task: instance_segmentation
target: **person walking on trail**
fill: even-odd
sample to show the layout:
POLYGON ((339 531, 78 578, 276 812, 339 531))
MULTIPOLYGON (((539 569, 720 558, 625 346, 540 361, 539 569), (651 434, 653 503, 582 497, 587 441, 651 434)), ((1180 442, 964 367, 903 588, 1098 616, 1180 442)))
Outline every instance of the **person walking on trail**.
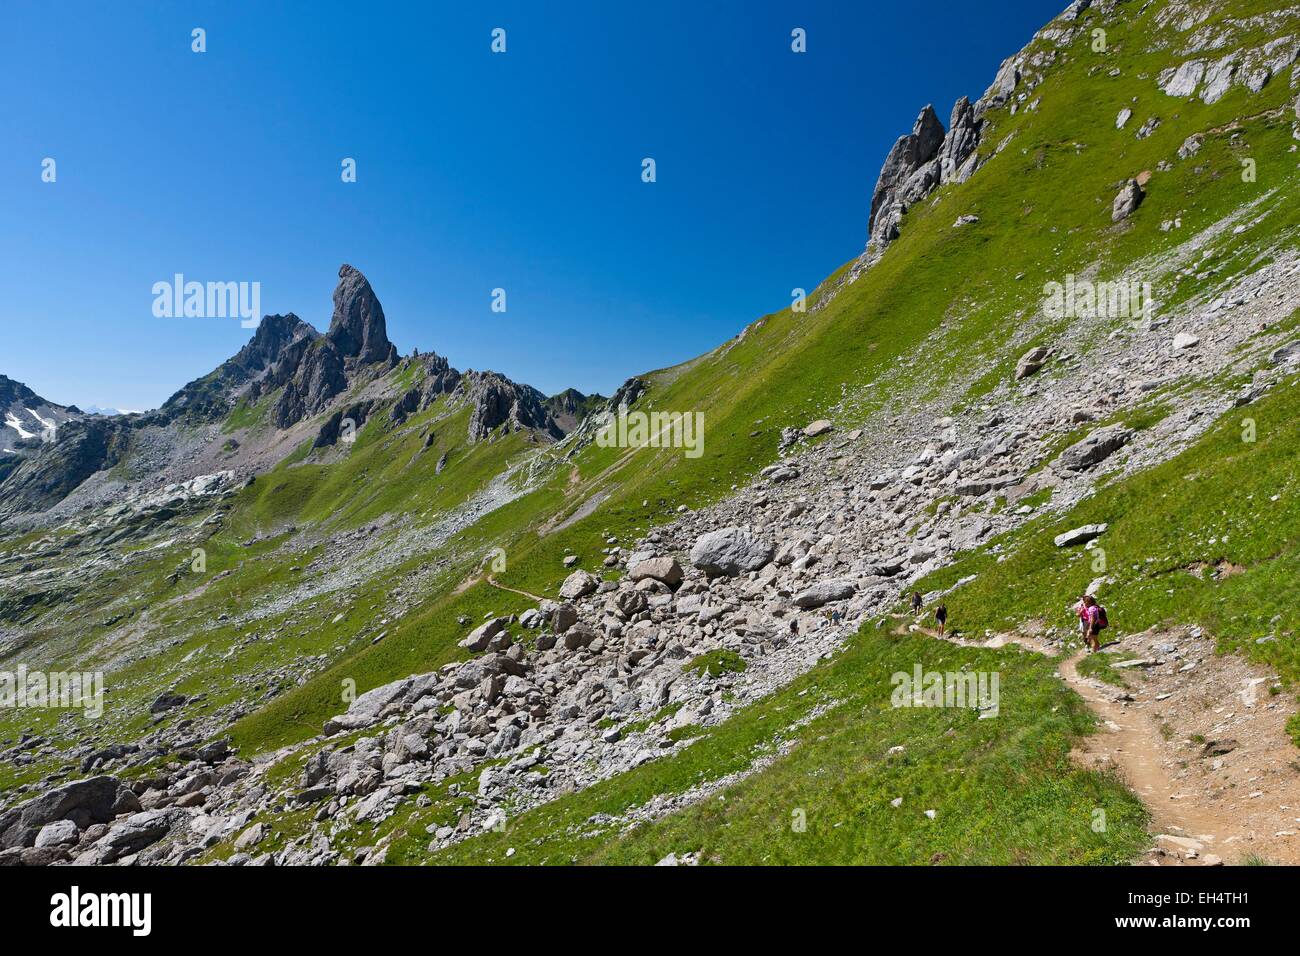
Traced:
POLYGON ((1086 622, 1085 637, 1090 653, 1097 653, 1101 647, 1099 636, 1101 630, 1108 626, 1106 611, 1096 600, 1092 595, 1085 595, 1085 618, 1086 622))
POLYGON ((935 617, 938 627, 938 636, 942 638, 945 632, 947 617, 947 609, 945 604, 940 604, 935 611, 935 617))
POLYGON ((914 592, 911 598, 911 606, 913 615, 919 617, 921 612, 923 601, 922 595, 918 592, 914 592))

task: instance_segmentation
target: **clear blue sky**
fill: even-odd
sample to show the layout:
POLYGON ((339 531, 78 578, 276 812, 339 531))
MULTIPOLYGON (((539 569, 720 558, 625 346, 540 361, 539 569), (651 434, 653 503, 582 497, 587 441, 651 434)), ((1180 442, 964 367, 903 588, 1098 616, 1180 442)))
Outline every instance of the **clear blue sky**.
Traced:
POLYGON ((436 350, 460 368, 493 368, 551 393, 568 386, 608 394, 628 375, 681 361, 711 348, 861 251, 873 182, 888 148, 930 101, 945 121, 956 97, 983 93, 1000 63, 1065 6, 1065 0, 1007 0, 996 7, 962 2, 760 2, 306 3, 7 2, 0 46, 0 117, 7 145, 0 153, 0 278, 0 369, 54 402, 148 408, 233 354, 251 334, 234 319, 155 319, 151 286, 181 271, 188 279, 261 282, 263 313, 291 312, 326 329, 338 264, 348 261, 370 277, 400 352, 436 350), (790 52, 792 28, 806 28, 808 53, 790 52), (507 29, 507 53, 490 53, 490 31, 507 29), (340 182, 342 158, 357 159, 358 182, 340 182), (191 53, 191 28, 207 30, 207 53, 191 53), (43 158, 57 160, 57 183, 40 182, 43 158), (642 158, 656 159, 658 182, 641 182, 642 158), (508 312, 489 310, 495 287, 507 290, 508 312))

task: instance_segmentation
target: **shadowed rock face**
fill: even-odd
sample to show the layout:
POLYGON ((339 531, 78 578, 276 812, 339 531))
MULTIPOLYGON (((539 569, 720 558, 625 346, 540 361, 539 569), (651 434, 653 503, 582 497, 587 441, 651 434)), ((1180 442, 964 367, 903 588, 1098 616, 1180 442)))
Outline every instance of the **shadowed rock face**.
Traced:
POLYGON ((250 377, 271 367, 290 346, 302 340, 314 340, 319 334, 309 325, 291 313, 287 315, 269 315, 263 318, 251 340, 226 364, 247 372, 250 377))
POLYGON ((588 396, 574 389, 570 388, 546 399, 545 406, 560 429, 566 434, 572 431, 583 419, 591 409, 602 406, 604 402, 603 396, 597 395, 588 396))
POLYGON ((311 343, 298 358, 287 357, 281 364, 284 374, 292 374, 284 383, 284 390, 271 413, 278 428, 289 427, 308 415, 323 408, 332 398, 345 390, 348 384, 344 359, 329 339, 317 339, 311 343))
POLYGON ((473 406, 468 436, 472 442, 481 440, 497 427, 507 423, 512 429, 529 428, 543 432, 555 439, 563 438, 564 433, 555 422, 545 406, 545 397, 537 390, 529 386, 515 383, 495 372, 471 372, 466 373, 461 385, 473 406))
POLYGON ((23 384, 0 374, 0 408, 5 408, 14 403, 21 402, 29 404, 47 404, 29 388, 23 384))
POLYGON ((888 241, 896 237, 898 221, 907 205, 906 196, 913 202, 929 191, 939 180, 938 164, 934 161, 944 141, 945 131, 932 106, 927 105, 918 116, 912 132, 898 139, 885 160, 874 191, 869 220, 869 231, 873 239, 888 241))
POLYGON ((383 309, 365 276, 349 264, 339 268, 339 281, 333 294, 334 310, 329 331, 324 337, 307 327, 309 333, 286 336, 279 332, 274 333, 274 340, 282 343, 273 367, 249 394, 253 400, 278 388, 284 389, 270 415, 278 428, 286 428, 321 410, 349 387, 351 376, 370 366, 392 367, 397 361, 397 350, 387 337, 383 309))
POLYGON ((10 474, 0 476, 3 481, 3 491, 0 495, 0 516, 44 509, 59 501, 97 471, 116 464, 125 453, 129 442, 130 425, 122 418, 88 417, 67 422, 59 431, 58 440, 43 446, 37 454, 20 462, 10 474))
POLYGON ((396 362, 397 354, 395 347, 387 338, 384 312, 368 281, 363 274, 351 266, 344 263, 339 270, 339 281, 333 295, 334 309, 327 337, 336 347, 343 358, 361 363, 396 362))
POLYGON ((965 182, 974 171, 975 164, 974 155, 979 144, 983 121, 977 115, 976 108, 964 95, 954 105, 950 118, 949 129, 939 152, 939 170, 941 182, 965 182))

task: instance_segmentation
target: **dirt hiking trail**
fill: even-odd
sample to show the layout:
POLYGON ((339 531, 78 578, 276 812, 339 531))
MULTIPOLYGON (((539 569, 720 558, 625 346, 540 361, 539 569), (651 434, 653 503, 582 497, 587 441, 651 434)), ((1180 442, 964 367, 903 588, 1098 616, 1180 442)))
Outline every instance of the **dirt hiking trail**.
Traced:
MULTIPOLYGON (((1210 865, 1260 862, 1300 865, 1300 754, 1285 727, 1297 708, 1292 693, 1270 694, 1278 679, 1267 668, 1215 650, 1214 642, 1195 628, 1175 628, 1128 635, 1107 645, 1102 652, 1123 670, 1124 688, 1078 673, 1086 649, 1061 658, 1059 647, 1030 636, 1003 633, 982 641, 947 634, 941 639, 960 646, 998 648, 1012 643, 1060 660, 1058 673, 1098 717, 1098 732, 1086 738, 1072 756, 1086 767, 1115 770, 1150 809, 1154 843, 1144 862, 1148 865, 1210 865)), ((938 638, 936 630, 918 623, 902 623, 894 633, 922 633, 938 638)))

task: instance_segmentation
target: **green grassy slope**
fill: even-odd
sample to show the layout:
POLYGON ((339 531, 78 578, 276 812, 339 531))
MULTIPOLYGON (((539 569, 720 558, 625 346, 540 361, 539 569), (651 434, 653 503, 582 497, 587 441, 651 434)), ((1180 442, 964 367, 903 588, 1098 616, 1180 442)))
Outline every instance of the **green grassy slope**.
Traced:
MULTIPOLYGON (((1106 275, 1141 257, 1165 252, 1193 230, 1207 226, 1245 204, 1260 200, 1273 209, 1267 229, 1225 238, 1217 264, 1225 273, 1252 255, 1252 245, 1286 234, 1295 217, 1295 162, 1283 160, 1291 128, 1283 118, 1267 117, 1245 123, 1235 139, 1227 129, 1238 116, 1282 109, 1290 95, 1280 79, 1249 100, 1239 88, 1212 106, 1169 99, 1155 90, 1153 74, 1170 56, 1142 52, 1153 29, 1154 7, 1126 26, 1111 27, 1108 53, 1093 53, 1084 29, 1033 95, 1041 103, 1035 111, 994 111, 985 151, 1012 135, 1011 143, 964 185, 946 187, 907 213, 903 236, 874 268, 850 285, 841 282, 849 267, 836 271, 810 299, 811 312, 775 312, 750 326, 745 335, 686 365, 649 374, 650 389, 638 409, 705 413, 704 455, 690 460, 678 450, 587 448, 569 464, 578 476, 558 474, 528 497, 497 514, 456 547, 504 547, 509 561, 501 583, 539 594, 551 594, 564 575, 560 557, 576 552, 593 571, 605 533, 627 540, 667 517, 677 505, 698 507, 717 500, 775 459, 780 430, 821 416, 851 395, 836 417, 849 426, 882 409, 894 396, 935 394, 949 376, 974 365, 986 371, 964 400, 1007 380, 1022 349, 1016 320, 1038 309, 1043 281, 1096 268, 1106 275), (1185 136, 1208 131, 1201 155, 1153 178, 1144 204, 1122 228, 1112 226, 1109 209, 1120 180, 1172 158, 1185 136), (1136 96, 1165 118, 1155 135, 1143 141, 1114 128, 1114 115, 1136 96), (598 494, 606 495, 593 515, 540 538, 534 531, 598 494), (1258 155, 1261 173, 1255 183, 1241 180, 1241 154, 1258 155), (974 211, 982 220, 973 226, 952 229, 955 217, 974 211), (1160 231, 1162 221, 1178 216, 1184 224, 1178 233, 1160 231)), ((424 631, 398 632, 389 639, 422 647, 401 656, 403 667, 436 660, 424 631)), ((365 668, 367 685, 403 676, 397 668, 365 668)), ((327 709, 284 701, 276 705, 323 721, 327 709)), ((1276 9, 1277 3, 1243 2, 1231 5, 1238 13, 1276 9)), ((437 597, 450 619, 467 596, 437 597)), ((1172 302, 1190 289, 1157 288, 1157 298, 1172 302)), ((326 695, 303 688, 300 695, 324 701, 326 695)), ((1071 342, 1077 352, 1099 345, 1071 342)))
MULTIPOLYGON (((536 451, 517 435, 469 446, 463 412, 438 406, 396 427, 379 408, 343 454, 310 457, 303 448, 232 501, 222 530, 209 540, 209 578, 164 582, 186 551, 153 557, 108 574, 83 609, 89 622, 113 612, 123 593, 150 607, 150 628, 185 636, 120 674, 134 707, 157 691, 190 653, 182 689, 208 693, 213 707, 246 694, 256 680, 255 707, 230 729, 244 757, 311 736, 339 709, 345 680, 361 690, 462 657, 460 618, 522 610, 527 600, 468 580, 492 547, 507 553, 501 583, 537 594, 554 594, 568 552, 596 571, 605 534, 628 543, 684 506, 715 503, 776 458, 781 429, 829 415, 846 428, 960 385, 959 406, 1006 385, 1021 351, 1060 332, 1047 324, 1032 326, 1044 282, 1072 273, 1112 278, 1250 203, 1267 214, 1261 226, 1213 243, 1210 278, 1173 274, 1156 288, 1157 299, 1172 305, 1243 269, 1280 241, 1293 245, 1300 203, 1285 76, 1251 96, 1238 86, 1215 105, 1174 100, 1156 91, 1154 75, 1179 59, 1150 48, 1158 2, 1109 25, 1106 52, 1091 49, 1095 11, 1031 97, 1037 108, 993 111, 982 149, 989 161, 967 184, 946 186, 907 213, 901 239, 855 283, 842 266, 810 298, 811 312, 778 311, 752 324, 742 337, 682 366, 652 372, 639 409, 705 414, 704 455, 690 460, 678 450, 586 448, 569 460, 563 448, 536 451), (433 557, 418 554, 334 598, 287 607, 255 628, 278 637, 257 642, 222 618, 289 593, 311 560, 278 549, 289 526, 338 533, 387 522, 424 528, 471 499, 509 466, 534 453, 547 462, 530 491, 456 533, 437 552, 438 565, 394 618, 395 583, 424 569, 433 557), (1109 207, 1121 180, 1151 169, 1146 200, 1127 223, 1113 226, 1109 207), (1193 132, 1207 137, 1195 161, 1176 161, 1177 146, 1193 132), (1151 114, 1163 119, 1154 136, 1138 141, 1134 130, 1151 114), (1126 105, 1136 113, 1126 130, 1115 130, 1114 117, 1126 105), (1256 180, 1242 180, 1242 159, 1257 160, 1256 180), (968 213, 980 221, 954 230, 953 220, 968 213), (260 676, 295 669, 292 681, 260 676), (564 523, 597 498, 591 514, 564 523)), ((1141 805, 1112 780, 1071 767, 1065 754, 1090 724, 1078 700, 1055 682, 1049 664, 1015 651, 976 652, 864 630, 846 652, 676 755, 519 817, 504 834, 490 834, 443 854, 449 861, 500 860, 512 845, 518 861, 651 861, 670 851, 702 850, 724 862, 1112 862, 1129 859, 1141 844, 1141 805), (999 721, 887 708, 889 673, 919 660, 1003 671, 1005 708, 999 721), (779 737, 799 746, 727 793, 628 834, 584 824, 593 813, 621 813, 658 793, 679 793, 747 766, 779 737), (793 726, 820 702, 835 705, 803 727, 793 726), (1100 835, 1088 825, 1096 807, 1111 821, 1100 835), (807 831, 789 827, 793 810, 806 810, 807 831), (907 747, 904 759, 887 758, 894 744, 907 747)), ((1094 574, 1076 554, 1051 548, 1051 535, 1073 524, 1105 519, 1111 568, 1124 570, 1110 603, 1116 624, 1126 630, 1173 618, 1201 620, 1229 647, 1243 646, 1292 675, 1293 529, 1284 514, 1287 461, 1300 437, 1287 422, 1289 391, 1246 411, 1260 421, 1258 443, 1244 448, 1226 421, 1188 457, 1114 486, 1065 517, 1046 517, 1002 544, 1007 561, 975 555, 923 584, 935 588, 978 575, 948 601, 954 622, 964 629, 1000 628, 1054 615, 1094 574), (1224 558, 1250 572, 1217 580, 1179 569, 1224 558), (1220 489, 1243 509, 1225 515, 1220 489), (1281 639, 1256 645, 1263 629, 1281 639)), ((455 809, 441 793, 425 816, 389 823, 411 829, 389 859, 421 860, 423 827, 455 809)), ((1218 19, 1280 9, 1281 2, 1234 0, 1219 5, 1218 19)), ((240 407, 228 424, 232 430, 259 426, 259 410, 240 407)), ((1068 344, 1077 354, 1104 346, 1101 338, 1068 344)), ((865 212, 870 182, 851 186, 865 212)), ((83 634, 86 649, 102 631, 89 624, 83 634)))
POLYGON ((1116 634, 1134 633, 1162 623, 1197 623, 1216 636, 1223 651, 1241 651, 1273 667, 1289 682, 1300 680, 1300 516, 1295 505, 1300 486, 1293 464, 1300 452, 1300 392, 1294 379, 1258 402, 1223 418, 1213 429, 1175 459, 1111 485, 1066 514, 1046 516, 923 581, 921 589, 942 589, 971 574, 977 577, 946 598, 954 625, 969 633, 1007 630, 1037 618, 1068 629, 1074 625, 1070 606, 1094 578, 1109 578, 1101 592, 1116 634), (1092 522, 1110 525, 1094 549, 1054 547, 1052 538, 1064 530, 1092 522))
MULTIPOLYGON (((1156 294, 1169 307, 1295 244, 1298 186, 1291 132, 1293 91, 1280 79, 1252 98, 1238 88, 1214 106, 1173 100, 1156 93, 1150 76, 1170 63, 1169 54, 1141 54, 1159 6, 1154 5, 1128 26, 1110 29, 1110 52, 1099 58, 1081 37, 1034 95, 1040 107, 1012 118, 999 112, 993 142, 1015 133, 1008 148, 962 187, 948 187, 909 213, 901 239, 876 267, 811 316, 771 315, 728 353, 695 363, 655 398, 659 407, 722 395, 729 376, 736 405, 709 405, 732 429, 724 439, 737 473, 768 460, 759 449, 746 456, 743 427, 762 422, 767 443, 783 424, 799 425, 839 397, 840 385, 883 381, 900 389, 916 385, 920 373, 894 367, 933 331, 939 335, 925 352, 927 368, 956 372, 976 354, 991 368, 966 394, 967 402, 1007 381, 1020 349, 1005 347, 1020 317, 1035 311, 1043 281, 1095 269, 1103 279, 1144 258, 1164 254, 1189 235, 1252 203, 1263 222, 1245 233, 1223 235, 1210 246, 1201 269, 1170 277, 1156 294), (1165 159, 1174 167, 1155 173, 1144 204, 1124 227, 1112 227, 1108 208, 1121 179, 1157 167, 1165 159), (1175 161, 1177 146, 1193 132, 1207 137, 1195 161, 1175 161), (1137 96, 1142 104, 1128 131, 1114 131, 1114 115, 1137 96), (1164 123, 1152 138, 1138 141, 1132 131, 1149 113, 1161 113, 1164 123), (950 223, 966 212, 981 216, 980 223, 954 232, 950 223), (1243 179, 1243 159, 1257 160, 1257 179, 1243 179), (1160 223, 1176 218, 1183 228, 1165 232, 1160 223)), ((945 587, 973 573, 978 577, 948 599, 953 618, 968 631, 1001 629, 1067 612, 1068 601, 1097 574, 1076 551, 1055 550, 1050 537, 1073 525, 1106 520, 1114 589, 1107 592, 1124 631, 1164 621, 1198 621, 1217 634, 1224 649, 1245 649, 1293 680, 1297 661, 1293 629, 1295 536, 1287 505, 1292 477, 1287 463, 1300 449, 1289 387, 1218 427, 1177 461, 1113 486, 1066 516, 1046 517, 997 549, 1008 560, 978 554, 922 583, 923 588, 945 587), (1256 443, 1241 441, 1241 417, 1258 423, 1256 443), (1246 573, 1217 574, 1222 561, 1247 567, 1246 573)), ((489 834, 443 854, 450 862, 503 861, 506 846, 517 849, 512 861, 649 860, 669 851, 701 850, 726 862, 856 860, 924 862, 928 851, 966 860, 1019 859, 1012 847, 954 848, 939 841, 890 857, 904 827, 879 814, 883 795, 856 777, 880 755, 875 717, 826 735, 798 731, 795 753, 713 799, 627 835, 583 823, 594 812, 620 813, 656 793, 679 793, 700 779, 737 769, 760 738, 743 729, 788 698, 781 693, 711 733, 697 753, 633 772, 519 817, 504 834, 489 834), (818 806, 848 832, 800 840, 788 827, 788 807, 796 803, 818 806)), ((1041 763, 1051 750, 1039 736, 1056 708, 1038 706, 1029 721, 1028 751, 992 755, 998 773, 1041 763)), ((706 465, 680 464, 680 488, 707 495, 715 460, 706 465)), ((1276 3, 1225 4, 1218 17, 1278 10, 1276 3)), ((1113 828, 1114 842, 1098 841, 1121 860, 1137 845, 1113 828)), ((885 402, 869 392, 851 411, 866 416, 885 402)), ((1057 764, 1052 785, 1068 788, 1071 771, 1057 764)), ((846 658, 880 637, 866 630, 846 658)), ((1067 343, 1075 352, 1100 347, 1100 340, 1067 343)), ((980 832, 980 820, 961 818, 961 828, 980 832)), ((950 769, 970 753, 947 754, 950 769)))
MULTIPOLYGON (((1054 677, 1054 663, 1014 648, 995 652, 953 647, 926 638, 889 636, 866 629, 839 655, 718 727, 684 751, 520 815, 502 830, 473 838, 433 857, 435 863, 653 863, 670 853, 699 853, 704 861, 728 864, 946 864, 1113 863, 1126 861, 1144 846, 1145 809, 1117 780, 1070 765, 1070 742, 1092 726, 1082 702, 1054 677), (917 662, 926 670, 999 672, 1001 708, 996 719, 980 720, 975 710, 891 708, 892 673, 911 671, 917 662), (741 782, 654 822, 632 826, 621 816, 658 794, 681 794, 774 755, 780 742, 793 745, 790 752, 741 782)), ((414 862, 423 858, 424 815, 404 821, 389 862, 414 862)))

